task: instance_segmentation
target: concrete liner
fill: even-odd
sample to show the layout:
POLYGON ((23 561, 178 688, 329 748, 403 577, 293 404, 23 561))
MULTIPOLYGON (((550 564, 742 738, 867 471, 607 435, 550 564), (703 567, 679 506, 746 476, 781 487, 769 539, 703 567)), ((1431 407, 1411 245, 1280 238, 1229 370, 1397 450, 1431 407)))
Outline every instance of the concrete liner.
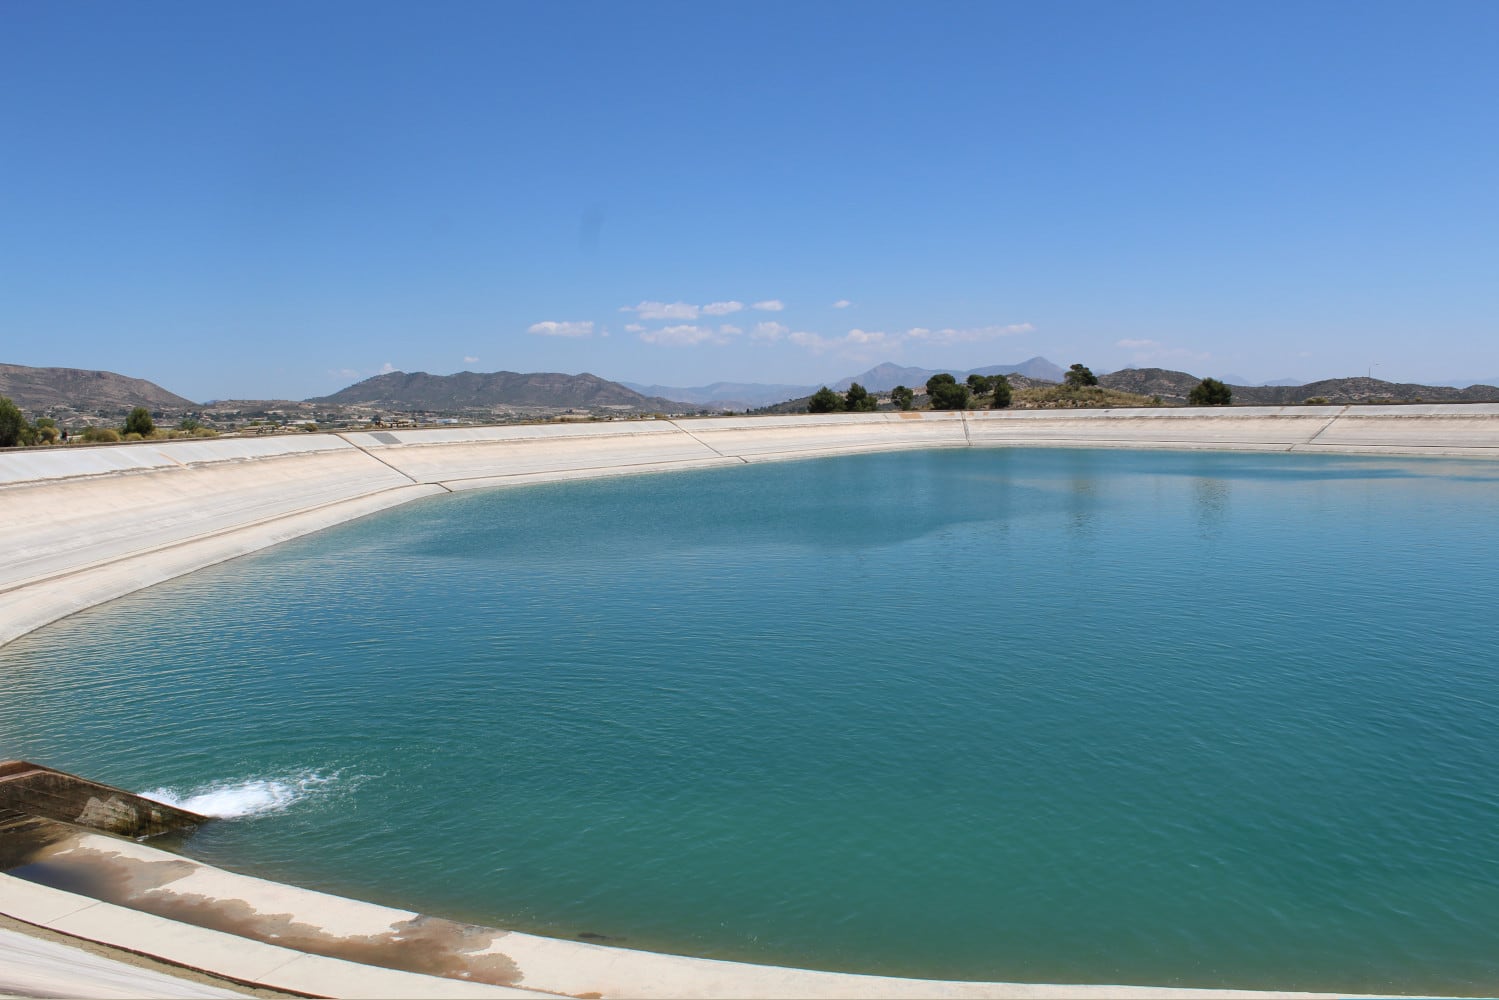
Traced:
POLYGON ((287 455, 352 449, 349 443, 330 435, 307 435, 247 438, 180 439, 105 446, 70 445, 60 448, 30 449, 0 452, 0 485, 35 480, 48 480, 168 468, 210 462, 245 461, 287 455))
POLYGON ((360 433, 346 435, 349 440, 375 457, 417 481, 430 482, 499 477, 548 475, 593 470, 627 471, 635 467, 659 468, 721 457, 667 421, 634 421, 545 427, 479 428, 463 431, 360 433))
POLYGON ((408 485, 280 517, 91 565, 0 593, 0 645, 68 615, 154 585, 287 540, 418 499, 445 492, 439 485, 408 485))
MULTIPOLYGON (((462 975, 472 963, 510 970, 512 985, 481 985, 477 980, 435 979, 381 967, 364 966, 367 987, 356 991, 349 980, 290 979, 297 965, 285 962, 286 949, 271 942, 174 922, 142 909, 173 909, 173 900, 234 914, 234 922, 279 929, 294 937, 315 938, 333 954, 361 942, 417 934, 431 917, 241 875, 141 845, 86 833, 48 857, 56 864, 80 856, 86 864, 105 864, 122 876, 113 881, 138 886, 129 900, 97 901, 0 874, 0 912, 63 932, 193 966, 236 980, 344 996, 380 995, 381 986, 408 977, 427 980, 412 996, 467 995, 528 995, 532 990, 554 995, 651 998, 673 1000, 701 997, 756 998, 952 997, 957 998, 1059 997, 1217 997, 1326 996, 1319 994, 1107 985, 1066 985, 925 980, 796 969, 621 949, 575 941, 471 927, 464 948, 451 954, 452 975, 462 975), (147 877, 167 863, 172 867, 171 878, 147 877), (437 989, 446 983, 454 992, 437 989)), ((331 955, 308 955, 306 963, 348 963, 331 955)))
POLYGON ((411 479, 352 448, 233 461, 158 468, 151 471, 24 482, 0 488, 0 511, 18 529, 5 540, 5 557, 0 562, 0 589, 153 549, 413 483, 411 479))

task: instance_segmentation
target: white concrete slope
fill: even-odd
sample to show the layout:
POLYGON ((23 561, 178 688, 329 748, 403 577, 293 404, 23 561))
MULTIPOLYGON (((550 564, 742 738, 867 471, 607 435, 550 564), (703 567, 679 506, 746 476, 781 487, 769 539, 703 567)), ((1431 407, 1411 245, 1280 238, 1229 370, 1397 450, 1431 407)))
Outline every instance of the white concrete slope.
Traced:
POLYGON ((208 439, 0 452, 0 517, 9 528, 0 544, 0 644, 66 615, 214 563, 350 519, 445 491, 896 449, 1027 446, 1298 451, 1499 458, 1499 404, 1472 405, 931 412, 779 416, 383 431, 241 439, 208 439))
POLYGON ((206 971, 231 980, 311 995, 349 997, 481 997, 562 996, 680 1000, 695 998, 1061 998, 1065 997, 1220 998, 1320 997, 1328 994, 1179 987, 939 981, 803 970, 629 950, 442 921, 414 913, 244 876, 113 837, 84 833, 51 847, 48 860, 58 866, 74 865, 125 895, 119 901, 103 901, 0 874, 0 913, 45 928, 206 971), (414 963, 430 972, 402 971, 414 963))

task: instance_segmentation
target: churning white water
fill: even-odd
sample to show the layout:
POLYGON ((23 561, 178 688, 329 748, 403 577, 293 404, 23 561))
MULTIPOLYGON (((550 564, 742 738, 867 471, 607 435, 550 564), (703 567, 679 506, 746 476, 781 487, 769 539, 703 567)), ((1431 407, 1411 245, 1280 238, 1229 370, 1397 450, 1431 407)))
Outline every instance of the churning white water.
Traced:
POLYGON ((326 788, 338 779, 338 773, 323 773, 313 769, 284 775, 220 781, 189 788, 162 787, 140 792, 143 797, 203 815, 223 819, 242 818, 283 812, 296 803, 326 788))

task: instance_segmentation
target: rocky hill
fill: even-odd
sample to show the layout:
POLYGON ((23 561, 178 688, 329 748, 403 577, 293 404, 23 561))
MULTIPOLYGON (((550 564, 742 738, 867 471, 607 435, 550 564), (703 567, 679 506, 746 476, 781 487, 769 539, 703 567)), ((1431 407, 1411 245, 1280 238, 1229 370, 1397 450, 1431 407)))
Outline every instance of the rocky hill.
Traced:
POLYGON ((453 375, 395 372, 374 376, 333 394, 308 400, 312 403, 371 406, 396 411, 421 411, 445 413, 562 408, 632 412, 679 412, 698 409, 692 405, 655 396, 647 396, 621 385, 590 374, 492 372, 478 373, 465 371, 453 375))
POLYGON ((775 403, 795 397, 808 395, 815 389, 803 385, 727 382, 717 382, 702 386, 680 387, 621 382, 625 386, 644 395, 660 397, 711 408, 715 410, 742 410, 775 403))
MULTIPOLYGON (((795 403, 812 395, 820 386, 815 384, 794 385, 786 384, 719 382, 704 386, 678 387, 621 383, 640 392, 727 410, 742 410, 775 406, 782 403, 795 403)), ((900 366, 887 362, 855 375, 844 377, 828 385, 836 391, 845 392, 854 381, 875 393, 887 392, 899 384, 920 390, 928 378, 942 371, 950 372, 961 382, 970 374, 992 375, 1017 373, 1023 377, 1050 382, 1060 381, 1064 375, 1062 369, 1043 357, 1034 357, 1025 361, 966 370, 932 369, 900 366)))
MULTIPOLYGON (((1474 385, 1463 389, 1410 383, 1394 383, 1367 377, 1352 377, 1326 380, 1300 385, 1231 386, 1235 405, 1291 405, 1304 403, 1309 399, 1320 399, 1332 404, 1392 402, 1499 402, 1499 388, 1487 385, 1474 385)), ((1103 387, 1150 396, 1159 395, 1164 402, 1185 403, 1191 390, 1201 381, 1200 377, 1186 372, 1154 368, 1122 369, 1099 378, 1103 387)))
POLYGON ((839 391, 846 391, 853 382, 857 382, 872 392, 886 392, 898 385, 921 389, 929 378, 943 372, 952 373, 959 382, 965 381, 968 375, 1018 374, 1033 379, 1056 382, 1063 378, 1063 370, 1045 358, 1037 356, 1014 364, 992 365, 969 370, 931 369, 898 366, 890 363, 881 364, 862 373, 841 380, 829 387, 839 391))
POLYGON ((35 415, 53 415, 71 413, 106 415, 124 414, 136 406, 145 406, 154 412, 193 409, 197 404, 148 381, 104 371, 54 367, 34 367, 0 364, 0 396, 8 397, 25 412, 35 415))

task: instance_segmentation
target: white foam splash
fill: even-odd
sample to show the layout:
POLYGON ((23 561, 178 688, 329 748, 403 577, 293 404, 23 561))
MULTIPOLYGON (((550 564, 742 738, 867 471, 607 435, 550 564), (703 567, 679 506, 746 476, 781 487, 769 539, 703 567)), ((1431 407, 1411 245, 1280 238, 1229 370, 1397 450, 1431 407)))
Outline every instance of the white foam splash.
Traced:
POLYGON ((328 774, 309 770, 280 776, 251 778, 215 782, 191 788, 162 787, 140 792, 143 797, 203 815, 218 818, 241 818, 279 813, 335 781, 339 773, 328 774))

